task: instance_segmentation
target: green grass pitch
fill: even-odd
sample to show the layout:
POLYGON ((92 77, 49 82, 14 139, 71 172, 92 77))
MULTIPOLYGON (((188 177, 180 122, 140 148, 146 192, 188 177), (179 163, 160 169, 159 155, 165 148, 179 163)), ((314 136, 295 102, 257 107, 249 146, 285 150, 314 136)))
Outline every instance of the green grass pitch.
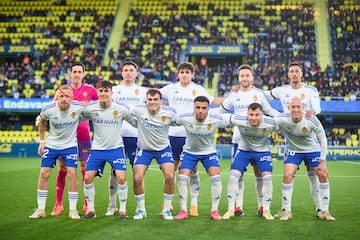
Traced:
MULTIPOLYGON (((46 218, 40 219, 28 219, 36 205, 36 195, 37 183, 40 166, 40 158, 0 158, 0 225, 1 239, 141 239, 273 239, 359 239, 360 235, 359 221, 360 211, 359 201, 360 197, 360 162, 342 161, 329 161, 328 166, 330 175, 331 193, 330 211, 338 219, 334 222, 328 222, 317 219, 314 204, 310 195, 308 179, 306 175, 305 167, 301 167, 296 176, 292 206, 293 217, 292 221, 266 221, 256 216, 257 204, 256 202, 254 176, 251 168, 246 174, 245 179, 244 208, 245 216, 228 220, 214 221, 209 218, 210 210, 210 180, 201 165, 199 169, 201 178, 201 186, 199 200, 199 217, 191 217, 186 220, 163 221, 158 215, 161 209, 163 198, 162 190, 163 180, 162 174, 154 161, 145 177, 146 205, 148 216, 145 220, 133 220, 132 216, 136 206, 135 200, 133 195, 131 170, 128 171, 129 194, 127 208, 130 219, 126 221, 120 221, 117 217, 104 217, 108 201, 107 182, 108 182, 109 166, 106 167, 105 175, 99 179, 95 179, 96 193, 95 206, 98 218, 89 220, 70 220, 67 216, 68 207, 67 194, 65 189, 64 202, 65 212, 57 217, 49 216, 55 200, 55 183, 56 169, 52 170, 49 186, 49 193, 47 201, 46 218)), ((274 215, 281 207, 281 183, 283 167, 283 162, 274 162, 274 172, 273 179, 274 191, 271 211, 274 215)), ((230 161, 222 160, 222 180, 223 192, 219 210, 222 215, 227 211, 227 201, 226 196, 229 167, 230 161)), ((175 193, 173 204, 175 215, 179 210, 178 197, 175 193)), ((78 209, 82 208, 83 191, 80 187, 78 209)))

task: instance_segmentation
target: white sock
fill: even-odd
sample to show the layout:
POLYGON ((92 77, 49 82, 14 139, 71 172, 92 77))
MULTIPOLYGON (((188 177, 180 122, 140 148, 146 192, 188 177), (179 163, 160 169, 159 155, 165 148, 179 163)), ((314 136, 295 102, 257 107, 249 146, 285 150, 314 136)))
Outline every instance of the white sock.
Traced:
POLYGON ((238 207, 243 210, 243 203, 244 187, 244 178, 240 176, 240 177, 237 184, 236 184, 238 188, 237 190, 236 197, 236 202, 235 200, 236 207, 238 207))
POLYGON ((282 183, 282 209, 284 209, 290 211, 291 211, 292 194, 293 192, 293 183, 287 184, 282 183))
POLYGON ((195 173, 191 173, 190 178, 190 184, 189 182, 190 187, 191 205, 192 206, 198 206, 198 200, 200 185, 200 180, 199 173, 197 172, 195 173))
POLYGON ((116 209, 116 201, 118 193, 117 185, 118 187, 118 185, 116 177, 113 173, 113 170, 111 170, 109 177, 109 184, 108 182, 109 190, 109 207, 115 207, 116 209))
POLYGON ((258 204, 258 208, 259 208, 264 205, 263 200, 263 177, 256 177, 255 187, 257 198, 258 204))
POLYGON ((263 185, 262 191, 263 199, 263 204, 264 210, 270 210, 271 202, 272 202, 273 188, 272 179, 272 175, 268 175, 263 177, 262 185, 263 185))
POLYGON ((321 209, 322 209, 321 202, 321 200, 319 186, 320 183, 318 177, 314 171, 310 171, 309 170, 308 175, 310 186, 310 191, 314 201, 316 208, 316 210, 321 209))
POLYGON ((84 194, 87 201, 88 206, 88 210, 91 211, 95 211, 94 206, 95 192, 95 188, 94 183, 90 183, 92 184, 84 184, 84 194))
POLYGON ((119 200, 120 204, 119 211, 121 213, 126 213, 126 207, 128 195, 128 188, 127 181, 126 183, 122 185, 117 183, 117 193, 119 200))
POLYGON ((236 200, 237 207, 238 206, 242 206, 242 204, 243 198, 239 199, 239 195, 243 196, 243 189, 239 189, 237 185, 241 182, 240 181, 243 183, 240 179, 243 179, 240 177, 240 173, 230 171, 228 185, 227 189, 228 209, 230 211, 234 211, 234 204, 236 200))
POLYGON ((170 211, 170 209, 171 207, 174 194, 168 194, 164 193, 164 211, 170 211))
POLYGON ((45 210, 47 197, 48 195, 48 190, 43 190, 37 189, 37 199, 38 209, 40 209, 45 210))
POLYGON ((181 210, 188 212, 187 211, 187 195, 188 193, 187 188, 187 184, 189 177, 185 175, 181 174, 179 174, 178 177, 178 193, 180 205, 181 210))
POLYGON ((212 203, 211 212, 217 210, 218 210, 218 208, 221 196, 222 190, 221 178, 220 175, 214 175, 216 176, 212 176, 211 179, 212 184, 211 187, 211 191, 212 203))
POLYGON ((78 192, 68 192, 69 205, 69 209, 72 210, 76 210, 77 206, 78 196, 78 192))
POLYGON ((320 193, 322 205, 323 208, 321 209, 324 211, 329 211, 330 195, 330 186, 329 182, 325 183, 320 183, 320 193))
POLYGON ((137 204, 137 209, 140 210, 145 211, 145 194, 143 193, 144 194, 135 195, 135 199, 137 204))

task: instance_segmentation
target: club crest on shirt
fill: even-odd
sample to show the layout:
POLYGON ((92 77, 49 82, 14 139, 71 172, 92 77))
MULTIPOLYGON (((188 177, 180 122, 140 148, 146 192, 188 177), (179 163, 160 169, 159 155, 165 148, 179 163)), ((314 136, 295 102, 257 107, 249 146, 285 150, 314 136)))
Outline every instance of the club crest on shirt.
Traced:
POLYGON ((210 130, 212 126, 210 125, 212 124, 208 124, 207 127, 208 130, 210 130))
POLYGON ((161 120, 164 124, 166 120, 166 116, 162 116, 161 120))
POLYGON ((303 92, 300 97, 302 101, 303 99, 304 101, 305 95, 303 92))
POLYGON ((135 95, 139 95, 139 90, 137 89, 135 89, 134 93, 135 91, 135 95))
POLYGON ((196 92, 195 88, 192 92, 192 94, 195 98, 196 94, 196 92))
POLYGON ((88 94, 85 90, 83 93, 83 97, 87 97, 88 95, 88 94))
POLYGON ((253 97, 253 101, 256 102, 257 102, 258 98, 255 94, 253 97))
POLYGON ((265 135, 267 131, 266 129, 263 129, 262 132, 263 135, 265 135))
POLYGON ((113 117, 116 119, 118 116, 118 112, 116 111, 113 112, 113 117))
POLYGON ((73 120, 76 116, 76 113, 74 112, 72 112, 71 116, 73 120))
POLYGON ((303 127, 302 132, 305 134, 307 131, 306 127, 303 127))

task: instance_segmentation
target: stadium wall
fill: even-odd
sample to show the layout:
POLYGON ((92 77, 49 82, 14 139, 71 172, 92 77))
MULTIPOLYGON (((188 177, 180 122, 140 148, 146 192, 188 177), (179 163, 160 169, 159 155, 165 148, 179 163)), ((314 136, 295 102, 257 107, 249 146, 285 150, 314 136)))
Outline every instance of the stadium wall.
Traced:
MULTIPOLYGON (((37 153, 38 145, 37 143, 20 144, 4 143, 0 143, 0 158, 7 157, 21 158, 34 157, 39 157, 37 153)), ((329 147, 327 154, 327 160, 360 160, 360 148, 338 147, 329 147)), ((231 145, 217 145, 217 149, 220 159, 227 159, 227 160, 231 159, 231 145)), ((277 160, 283 160, 284 152, 284 146, 277 146, 277 160)))

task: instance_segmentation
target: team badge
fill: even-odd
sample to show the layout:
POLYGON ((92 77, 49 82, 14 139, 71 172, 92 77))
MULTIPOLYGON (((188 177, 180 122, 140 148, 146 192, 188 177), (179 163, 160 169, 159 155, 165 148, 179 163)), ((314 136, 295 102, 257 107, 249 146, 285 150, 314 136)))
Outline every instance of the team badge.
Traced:
POLYGON ((208 130, 210 130, 212 126, 210 125, 212 124, 208 124, 207 127, 208 130))
POLYGON ((262 131, 263 135, 265 135, 267 131, 265 130, 267 129, 263 129, 262 131))
POLYGON ((162 116, 161 120, 164 124, 166 120, 166 117, 164 116, 162 116))
POLYGON ((116 119, 118 116, 118 112, 116 111, 113 112, 113 117, 116 119))
POLYGON ((253 101, 256 102, 257 102, 258 98, 255 94, 253 97, 253 101))
POLYGON ((192 94, 195 98, 196 94, 196 92, 195 88, 192 92, 192 94))
POLYGON ((85 91, 84 93, 83 91, 83 97, 85 97, 85 99, 88 95, 89 94, 85 91))
POLYGON ((303 92, 300 97, 302 101, 303 100, 305 99, 305 94, 303 92))
POLYGON ((73 120, 76 116, 76 113, 74 112, 72 112, 71 116, 73 120))
POLYGON ((134 93, 135 91, 135 95, 139 95, 139 90, 137 89, 135 89, 134 93))
POLYGON ((307 131, 306 127, 303 127, 302 132, 305 134, 307 131))

